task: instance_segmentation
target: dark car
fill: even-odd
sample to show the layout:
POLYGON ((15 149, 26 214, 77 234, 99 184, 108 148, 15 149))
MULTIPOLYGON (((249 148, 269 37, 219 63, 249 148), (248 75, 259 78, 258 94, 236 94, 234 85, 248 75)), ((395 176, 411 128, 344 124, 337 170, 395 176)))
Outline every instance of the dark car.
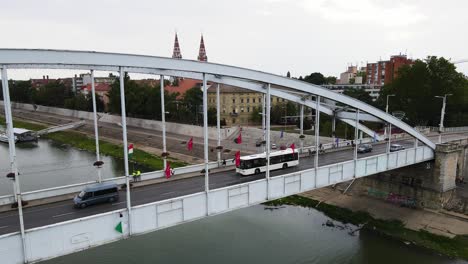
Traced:
POLYGON ((75 207, 80 208, 84 208, 91 205, 108 202, 112 203, 118 200, 119 198, 118 185, 111 183, 102 183, 89 186, 82 190, 79 194, 75 196, 73 200, 75 207))
POLYGON ((358 146, 357 151, 359 153, 367 153, 372 151, 372 145, 368 144, 362 144, 358 146))

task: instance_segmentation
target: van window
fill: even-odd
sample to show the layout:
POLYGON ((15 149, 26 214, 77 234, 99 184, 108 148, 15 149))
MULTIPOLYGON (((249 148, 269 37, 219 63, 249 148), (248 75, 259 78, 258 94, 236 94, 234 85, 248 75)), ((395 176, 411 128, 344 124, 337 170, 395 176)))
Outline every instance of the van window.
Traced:
POLYGON ((81 198, 83 199, 81 200, 85 200, 91 198, 93 193, 91 192, 85 192, 82 196, 81 198))
POLYGON ((111 188, 109 189, 105 189, 94 192, 94 195, 97 196, 105 195, 115 193, 117 192, 117 188, 111 188))

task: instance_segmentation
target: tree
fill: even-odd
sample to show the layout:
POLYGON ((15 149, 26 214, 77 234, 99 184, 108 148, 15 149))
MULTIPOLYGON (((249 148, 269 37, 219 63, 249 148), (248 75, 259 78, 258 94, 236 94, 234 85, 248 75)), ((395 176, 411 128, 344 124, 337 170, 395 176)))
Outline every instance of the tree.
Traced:
POLYGON ((39 89, 37 92, 33 93, 33 103, 41 105, 51 106, 58 107, 64 107, 65 99, 71 98, 73 95, 70 89, 66 87, 63 83, 55 81, 54 82, 50 82, 39 89))
POLYGON ((253 107, 250 118, 251 121, 255 123, 261 123, 262 120, 262 116, 261 107, 253 107))
POLYGON ((365 91, 365 89, 355 88, 348 88, 344 90, 343 94, 352 97, 368 104, 372 105, 373 103, 372 97, 370 96, 368 92, 365 91))
POLYGON ((337 78, 338 77, 332 76, 328 76, 327 78, 326 76, 325 83, 325 84, 329 84, 332 85, 336 84, 337 78))
POLYGON ((216 126, 217 124, 217 109, 212 107, 210 109, 209 107, 207 114, 208 112, 208 125, 212 126, 216 126))
POLYGON ((186 121, 190 121, 193 123, 199 124, 201 120, 200 116, 199 115, 200 109, 203 103, 203 94, 202 90, 198 87, 193 87, 185 92, 184 96, 182 100, 186 110, 185 117, 187 118, 186 121))
POLYGON ((10 96, 12 101, 26 103, 30 103, 32 99, 32 93, 31 82, 29 81, 9 81, 10 92, 10 96))
POLYGON ((287 78, 291 78, 291 75, 289 71, 288 71, 286 76, 287 78))
POLYGON ((438 126, 440 118, 441 105, 442 101, 434 96, 441 96, 445 94, 453 94, 449 98, 448 96, 445 120, 445 126, 462 126, 468 124, 468 80, 460 73, 456 71, 456 67, 447 60, 442 57, 438 58, 434 56, 430 56, 423 60, 416 60, 412 66, 407 65, 399 68, 397 77, 389 84, 384 86, 377 102, 381 109, 385 108, 387 95, 392 94, 397 95, 390 98, 390 112, 397 110, 405 112, 405 116, 408 122, 414 125, 423 125, 438 126))
POLYGON ((309 75, 305 76, 303 80, 306 82, 312 83, 313 84, 320 85, 325 84, 326 81, 324 75, 318 72, 314 72, 309 75))

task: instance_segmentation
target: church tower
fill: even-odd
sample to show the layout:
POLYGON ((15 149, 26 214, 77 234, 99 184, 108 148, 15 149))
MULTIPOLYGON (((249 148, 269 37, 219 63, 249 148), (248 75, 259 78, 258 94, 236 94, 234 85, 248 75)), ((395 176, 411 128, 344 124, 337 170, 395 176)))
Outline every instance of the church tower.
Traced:
POLYGON ((200 43, 198 59, 200 61, 207 62, 207 57, 204 43, 203 36, 204 35, 201 35, 201 39, 200 43))
POLYGON ((175 37, 174 45, 172 58, 177 59, 182 59, 182 57, 179 44, 177 33, 176 32, 175 37))

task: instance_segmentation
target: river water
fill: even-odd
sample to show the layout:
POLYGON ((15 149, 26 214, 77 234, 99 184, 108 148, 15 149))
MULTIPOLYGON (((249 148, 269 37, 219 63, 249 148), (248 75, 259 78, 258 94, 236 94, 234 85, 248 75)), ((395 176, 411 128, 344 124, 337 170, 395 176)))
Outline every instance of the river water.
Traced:
MULTIPOLYGON (((98 180, 97 169, 92 165, 96 160, 95 153, 76 149, 65 144, 57 143, 51 140, 41 139, 37 142, 25 143, 20 143, 16 144, 16 148, 17 160, 20 176, 21 191, 23 192, 66 185, 98 180)), ((12 181, 4 176, 10 171, 10 167, 8 151, 8 144, 0 143, 0 196, 4 195, 13 194, 12 181)), ((104 161, 104 165, 101 169, 102 179, 120 176, 124 175, 124 169, 122 160, 106 156, 102 156, 100 160, 104 161)), ((142 172, 149 171, 146 168, 136 165, 142 172)))
POLYGON ((342 227, 328 227, 323 224, 330 219, 317 210, 292 206, 282 206, 274 210, 265 210, 265 206, 259 205, 211 217, 113 243, 44 262, 46 264, 91 263, 112 264, 197 263, 223 263, 228 264, 251 263, 288 264, 311 263, 340 263, 347 264, 351 263, 412 264, 420 263, 429 264, 450 264, 467 263, 460 260, 452 260, 422 249, 367 232, 358 232, 353 237, 347 233, 357 227, 334 222, 342 227))
MULTIPOLYGON (((463 261, 449 259, 425 250, 367 232, 357 232, 354 236, 347 234, 357 227, 334 222, 338 227, 328 227, 323 224, 330 219, 317 210, 292 206, 282 206, 274 208, 258 205, 255 206, 177 226, 124 240, 44 262, 50 264, 68 263, 137 264, 154 263, 270 263, 292 264, 305 263, 378 263, 389 264, 402 263, 449 264, 468 263, 463 261)), ((95 160, 95 153, 80 150, 48 140, 39 140, 38 143, 17 144, 17 153, 21 179, 22 190, 26 191, 88 181, 97 180, 97 173, 92 164, 95 160)), ((9 170, 8 149, 7 144, 0 144, 0 195, 12 194, 12 182, 4 177, 9 170)), ((123 175, 123 162, 118 159, 103 157, 105 165, 102 171, 103 179, 123 175)))

